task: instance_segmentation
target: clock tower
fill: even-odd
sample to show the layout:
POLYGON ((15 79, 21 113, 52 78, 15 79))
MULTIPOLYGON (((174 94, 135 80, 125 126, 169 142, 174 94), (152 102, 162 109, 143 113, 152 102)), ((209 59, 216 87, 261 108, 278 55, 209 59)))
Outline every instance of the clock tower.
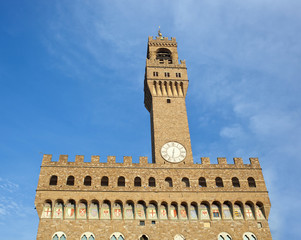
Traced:
POLYGON ((150 112, 151 124, 152 150, 152 162, 160 164, 172 164, 176 163, 187 164, 193 164, 193 160, 188 122, 187 116, 185 99, 188 86, 187 70, 185 61, 178 61, 177 43, 175 38, 168 39, 167 37, 163 37, 159 30, 157 38, 149 37, 148 42, 147 54, 144 85, 144 101, 146 109, 150 112))

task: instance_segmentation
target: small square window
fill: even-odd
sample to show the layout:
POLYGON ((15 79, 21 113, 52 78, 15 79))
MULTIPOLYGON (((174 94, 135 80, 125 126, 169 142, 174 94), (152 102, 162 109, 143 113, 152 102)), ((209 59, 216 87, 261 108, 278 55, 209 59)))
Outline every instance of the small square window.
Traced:
POLYGON ((150 223, 155 224, 156 224, 156 221, 153 221, 150 223))
POLYGON ((258 228, 262 228, 262 223, 261 222, 257 222, 257 224, 258 228))
POLYGON ((158 76, 158 72, 153 72, 153 76, 157 77, 158 76))
POLYGON ((181 73, 176 73, 176 77, 180 77, 179 78, 181 77, 181 73))
POLYGON ((167 99, 167 103, 171 103, 171 99, 167 99))
POLYGON ((172 64, 172 60, 168 60, 168 63, 171 64, 172 64))
POLYGON ((145 226, 145 221, 140 221, 139 224, 141 226, 145 226))
POLYGON ((170 77, 170 73, 168 72, 163 73, 165 74, 165 77, 170 77))

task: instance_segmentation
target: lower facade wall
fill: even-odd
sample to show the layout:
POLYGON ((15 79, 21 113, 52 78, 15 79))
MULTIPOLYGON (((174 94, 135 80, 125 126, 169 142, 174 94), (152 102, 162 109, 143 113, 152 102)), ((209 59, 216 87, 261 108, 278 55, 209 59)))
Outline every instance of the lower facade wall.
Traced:
POLYGON ((95 236, 95 240, 109 240, 111 236, 114 232, 121 232, 126 240, 138 240, 141 235, 145 234, 151 240, 173 240, 175 235, 180 234, 187 240, 218 240, 218 233, 225 232, 231 235, 233 240, 243 240, 243 234, 246 232, 251 232, 255 234, 258 240, 270 240, 272 239, 267 220, 259 221, 248 221, 244 220, 240 221, 201 221, 181 221, 157 220, 154 225, 150 220, 145 220, 145 226, 140 226, 140 220, 70 220, 48 219, 40 219, 39 228, 37 236, 37 240, 51 240, 55 232, 63 231, 67 236, 67 240, 80 240, 81 235, 86 232, 92 232, 95 236), (257 226, 260 222, 261 227, 257 226))

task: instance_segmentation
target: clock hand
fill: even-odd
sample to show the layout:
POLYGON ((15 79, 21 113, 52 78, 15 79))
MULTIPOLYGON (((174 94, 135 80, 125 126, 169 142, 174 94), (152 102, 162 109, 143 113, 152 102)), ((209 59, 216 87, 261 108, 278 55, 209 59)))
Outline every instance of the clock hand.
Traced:
POLYGON ((175 148, 173 148, 172 155, 173 158, 174 156, 174 154, 175 148))

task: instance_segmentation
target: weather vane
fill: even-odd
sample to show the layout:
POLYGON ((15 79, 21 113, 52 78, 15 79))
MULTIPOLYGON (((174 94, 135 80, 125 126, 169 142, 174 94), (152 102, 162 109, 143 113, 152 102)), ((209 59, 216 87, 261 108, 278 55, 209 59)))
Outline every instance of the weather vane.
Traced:
POLYGON ((160 32, 160 27, 159 25, 158 36, 162 38, 160 39, 164 38, 162 36, 161 30, 160 32))

